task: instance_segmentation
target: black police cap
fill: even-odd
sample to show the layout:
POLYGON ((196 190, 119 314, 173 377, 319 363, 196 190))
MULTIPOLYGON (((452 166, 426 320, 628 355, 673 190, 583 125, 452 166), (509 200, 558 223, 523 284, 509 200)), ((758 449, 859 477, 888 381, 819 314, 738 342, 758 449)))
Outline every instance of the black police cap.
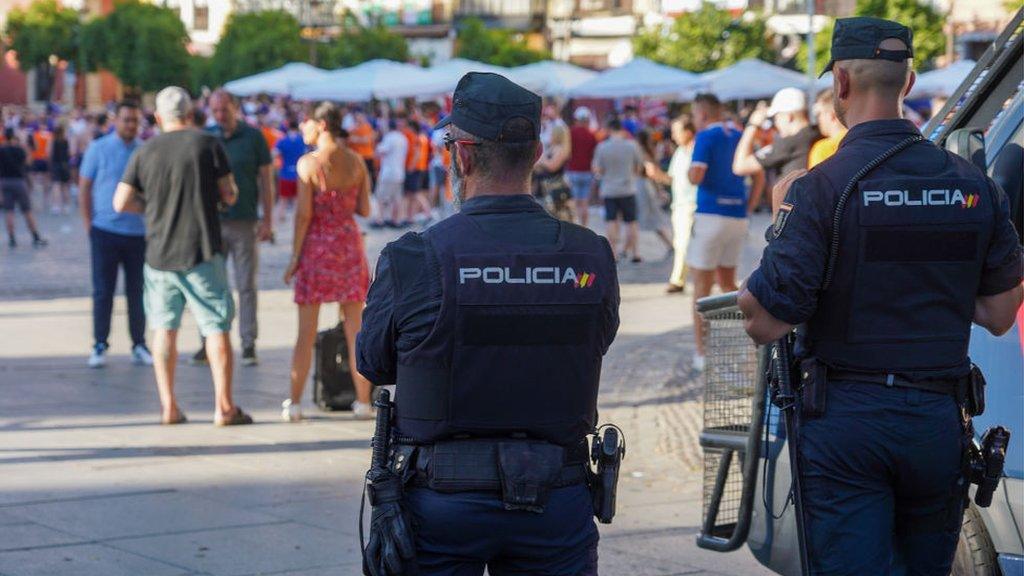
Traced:
POLYGON ((542 102, 539 96, 497 73, 469 72, 461 78, 454 93, 452 112, 434 127, 441 128, 452 124, 477 137, 487 140, 509 142, 527 142, 539 139, 542 102), (533 130, 506 130, 507 123, 516 119, 528 120, 533 130))
POLYGON ((836 61, 858 59, 881 59, 897 62, 902 62, 913 57, 913 32, 907 27, 894 21, 871 17, 853 17, 836 20, 831 45, 831 58, 822 74, 832 70, 836 61), (888 39, 898 39, 906 45, 907 50, 886 50, 879 47, 882 42, 888 39))

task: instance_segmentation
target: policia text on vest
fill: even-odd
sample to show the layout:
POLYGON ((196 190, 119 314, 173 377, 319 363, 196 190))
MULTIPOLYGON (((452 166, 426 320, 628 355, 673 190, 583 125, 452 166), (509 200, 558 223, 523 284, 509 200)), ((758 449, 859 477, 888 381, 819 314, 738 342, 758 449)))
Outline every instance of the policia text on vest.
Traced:
POLYGON ((357 347, 358 370, 376 385, 396 385, 385 487, 394 478, 392 497, 399 509, 375 506, 370 530, 391 531, 393 545, 367 549, 367 569, 425 576, 532 574, 596 576, 598 534, 594 516, 606 523, 614 514, 616 481, 625 443, 616 427, 597 428, 597 400, 602 361, 618 330, 619 290, 614 257, 608 242, 588 229, 554 219, 529 193, 532 168, 540 154, 540 97, 496 74, 469 73, 458 83, 451 114, 440 122, 453 163, 453 193, 463 202, 459 213, 420 233, 407 234, 383 250, 369 295, 357 347), (399 543, 410 527, 415 558, 404 557, 399 543))
POLYGON ((806 526, 807 573, 841 575, 912 573, 927 576, 946 576, 950 572, 971 480, 990 480, 978 470, 996 470, 1009 438, 997 428, 988 434, 983 457, 972 456, 971 397, 981 397, 980 374, 973 375, 967 351, 973 321, 999 335, 1011 326, 1023 294, 1020 240, 1010 221, 1007 196, 973 164, 925 140, 913 124, 901 117, 902 99, 912 86, 913 38, 906 26, 875 18, 862 17, 837 20, 828 70, 833 70, 836 114, 849 130, 835 155, 795 181, 784 193, 785 218, 777 218, 759 267, 747 280, 738 298, 747 331, 759 344, 774 341, 797 329, 793 381, 801 387, 787 404, 798 421, 790 437, 800 445, 792 460, 804 510, 797 511, 806 526))

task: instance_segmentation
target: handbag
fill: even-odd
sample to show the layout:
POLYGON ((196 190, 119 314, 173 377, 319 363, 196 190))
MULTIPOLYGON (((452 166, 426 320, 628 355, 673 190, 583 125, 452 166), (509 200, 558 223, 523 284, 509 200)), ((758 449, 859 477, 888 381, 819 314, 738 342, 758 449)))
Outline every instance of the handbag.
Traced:
POLYGON ((569 201, 572 195, 570 187, 565 177, 563 172, 543 178, 540 183, 543 195, 550 199, 551 203, 558 204, 569 201))

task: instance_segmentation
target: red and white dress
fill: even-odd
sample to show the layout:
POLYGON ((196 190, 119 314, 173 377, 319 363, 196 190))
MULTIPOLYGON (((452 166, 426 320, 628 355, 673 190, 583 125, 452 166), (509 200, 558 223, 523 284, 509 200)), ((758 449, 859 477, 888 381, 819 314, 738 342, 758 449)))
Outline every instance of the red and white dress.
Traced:
POLYGON ((343 190, 327 189, 325 174, 322 167, 318 167, 319 190, 314 192, 312 216, 303 245, 295 276, 294 301, 298 304, 306 304, 340 302, 365 302, 369 285, 369 270, 361 231, 354 217, 360 186, 355 185, 343 190))

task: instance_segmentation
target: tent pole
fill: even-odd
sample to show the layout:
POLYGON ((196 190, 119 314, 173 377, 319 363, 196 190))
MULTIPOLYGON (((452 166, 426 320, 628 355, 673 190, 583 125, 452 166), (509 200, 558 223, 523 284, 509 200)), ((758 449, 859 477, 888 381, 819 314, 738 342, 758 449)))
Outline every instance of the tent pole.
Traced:
POLYGON ((806 7, 808 19, 808 30, 806 39, 808 50, 807 64, 808 90, 809 102, 813 102, 816 95, 816 49, 814 23, 815 9, 816 11, 815 0, 806 0, 806 7))

